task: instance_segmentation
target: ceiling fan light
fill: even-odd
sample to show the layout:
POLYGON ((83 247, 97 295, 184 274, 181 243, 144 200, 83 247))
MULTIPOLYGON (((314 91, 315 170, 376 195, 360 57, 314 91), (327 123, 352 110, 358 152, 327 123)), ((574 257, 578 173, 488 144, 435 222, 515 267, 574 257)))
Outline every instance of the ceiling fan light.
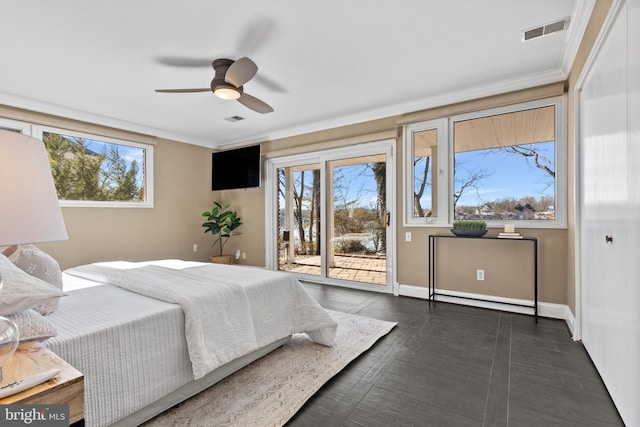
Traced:
POLYGON ((215 95, 222 99, 229 100, 235 100, 239 98, 240 98, 241 94, 237 89, 232 87, 223 86, 215 89, 214 92, 215 95))

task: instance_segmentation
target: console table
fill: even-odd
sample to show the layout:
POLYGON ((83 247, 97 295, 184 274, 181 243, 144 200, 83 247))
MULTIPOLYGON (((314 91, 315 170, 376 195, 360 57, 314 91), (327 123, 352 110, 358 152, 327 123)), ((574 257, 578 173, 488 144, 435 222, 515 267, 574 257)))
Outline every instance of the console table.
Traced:
POLYGON ((509 239, 494 237, 465 237, 450 235, 428 235, 429 249, 429 263, 428 286, 428 296, 429 304, 436 301, 436 296, 444 296, 470 299, 480 301, 532 308, 536 324, 538 321, 538 243, 537 238, 529 237, 524 237, 516 239, 509 239), (512 242, 520 242, 533 245, 534 279, 534 296, 533 305, 506 302, 480 298, 452 295, 441 294, 436 291, 436 273, 437 239, 444 238, 462 239, 485 240, 504 240, 512 242))

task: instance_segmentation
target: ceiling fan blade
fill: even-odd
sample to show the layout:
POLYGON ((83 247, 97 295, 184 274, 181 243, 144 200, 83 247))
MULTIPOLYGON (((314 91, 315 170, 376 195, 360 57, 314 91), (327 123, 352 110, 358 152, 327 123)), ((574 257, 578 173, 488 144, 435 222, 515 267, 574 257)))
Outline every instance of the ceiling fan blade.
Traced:
POLYGON ((166 57, 156 57, 155 60, 160 64, 169 66, 178 67, 190 68, 211 67, 211 59, 207 58, 184 57, 176 56, 168 56, 166 57))
POLYGON ((252 60, 247 57, 243 57, 231 64, 226 72, 225 81, 237 87, 240 87, 253 78, 257 72, 258 68, 256 64, 252 60))
POLYGON ((274 32, 275 28, 275 22, 270 18, 263 16, 252 20, 249 24, 245 26, 245 29, 239 37, 236 47, 236 51, 249 55, 251 55, 257 51, 271 36, 274 32))
POLYGON ((252 110, 262 114, 269 113, 274 111, 274 109, 263 101, 250 95, 246 93, 243 93, 238 100, 241 104, 252 110))
POLYGON ((286 93, 286 88, 281 85, 272 79, 263 75, 264 74, 260 74, 255 76, 255 82, 259 82, 261 84, 265 87, 274 92, 282 93, 286 93))
POLYGON ((161 93, 183 93, 204 92, 210 92, 212 88, 196 88, 192 89, 157 89, 154 91, 161 93))

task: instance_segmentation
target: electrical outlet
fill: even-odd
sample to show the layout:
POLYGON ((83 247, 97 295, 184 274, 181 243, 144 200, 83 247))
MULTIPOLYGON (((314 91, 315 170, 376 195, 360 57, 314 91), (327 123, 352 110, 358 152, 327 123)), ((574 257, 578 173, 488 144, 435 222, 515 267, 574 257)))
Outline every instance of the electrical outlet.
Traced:
POLYGON ((246 260, 246 252, 242 252, 242 259, 245 260, 246 260))
POLYGON ((193 244, 193 252, 197 252, 198 250, 198 246, 197 244, 193 244))
POLYGON ((405 235, 405 241, 407 242, 411 242, 412 240, 412 233, 410 232, 406 232, 405 235))
POLYGON ((235 258, 236 260, 240 259, 241 252, 238 248, 238 250, 236 250, 235 254, 235 258))
POLYGON ((476 273, 477 273, 477 280, 480 281, 484 281, 485 279, 485 271, 480 269, 478 269, 476 273))

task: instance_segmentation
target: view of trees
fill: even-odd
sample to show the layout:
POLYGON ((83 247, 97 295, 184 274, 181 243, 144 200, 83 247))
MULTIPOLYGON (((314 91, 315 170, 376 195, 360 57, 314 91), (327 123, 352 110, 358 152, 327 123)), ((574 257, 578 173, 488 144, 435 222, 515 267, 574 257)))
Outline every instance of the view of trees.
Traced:
POLYGON ((71 137, 50 132, 43 132, 43 139, 50 157, 50 163, 58 197, 62 200, 121 201, 139 201, 144 200, 144 188, 140 178, 141 174, 140 166, 136 160, 127 161, 123 155, 118 144, 101 144, 103 148, 98 153, 89 148, 90 143, 87 139, 71 137))
MULTIPOLYGON (((491 176, 492 172, 484 168, 480 168, 459 173, 454 164, 454 176, 456 176, 456 184, 454 194, 454 219, 463 219, 508 220, 542 220, 555 218, 555 197, 543 194, 547 187, 553 186, 555 177, 554 162, 545 156, 537 144, 526 144, 520 145, 508 146, 477 151, 485 157, 502 155, 520 157, 523 161, 521 167, 527 168, 529 160, 533 161, 533 166, 541 171, 539 196, 529 195, 516 198, 508 197, 484 201, 479 206, 460 206, 458 202, 465 192, 474 190, 479 193, 479 188, 482 184, 483 180, 491 176), (550 178, 545 180, 544 175, 550 178)), ((479 194, 477 199, 482 200, 479 194)))
MULTIPOLYGON (((336 253, 378 254, 386 252, 386 240, 384 226, 384 220, 386 209, 386 163, 361 163, 333 168, 333 197, 334 247, 336 253)), ((306 169, 293 172, 292 196, 294 205, 293 212, 295 227, 295 253, 302 255, 317 255, 321 254, 320 237, 322 218, 320 207, 320 169, 306 169)), ((279 169, 279 189, 282 200, 286 183, 285 169, 279 169)))
POLYGON ((555 217, 554 207, 554 199, 550 196, 544 196, 537 198, 531 196, 516 199, 514 198, 508 198, 496 200, 486 203, 479 207, 471 206, 461 206, 456 208, 456 219, 462 219, 504 220, 519 220, 552 219, 555 217))
MULTIPOLYGON (((542 220, 555 218, 555 201, 553 196, 544 194, 546 189, 554 185, 555 175, 555 168, 553 160, 547 157, 533 144, 523 145, 509 146, 476 151, 474 155, 479 158, 502 155, 520 157, 524 160, 522 167, 527 168, 530 160, 534 167, 541 171, 539 196, 529 195, 518 197, 490 198, 481 194, 484 181, 492 175, 492 171, 484 167, 482 163, 471 168, 460 165, 457 154, 455 158, 454 167, 455 187, 453 195, 454 219, 516 220, 542 220), (463 196, 475 192, 479 203, 475 205, 461 205, 460 201, 463 196)), ((431 217, 431 209, 426 209, 421 205, 421 201, 426 191, 431 191, 432 184, 429 178, 432 172, 429 168, 431 158, 428 156, 414 157, 414 215, 421 217, 431 217)))
POLYGON ((418 156, 414 158, 415 182, 416 180, 417 185, 414 184, 414 205, 415 215, 420 218, 428 217, 432 215, 432 209, 430 208, 426 209, 422 207, 421 201, 425 193, 425 189, 431 189, 432 183, 429 179, 430 175, 431 156, 418 156))
POLYGON ((375 163, 360 163, 352 165, 338 167, 334 168, 334 201, 333 205, 334 219, 335 253, 361 254, 378 254, 386 252, 386 234, 384 228, 384 219, 386 211, 386 163, 382 162, 375 163), (375 189, 371 186, 375 182, 375 189))

